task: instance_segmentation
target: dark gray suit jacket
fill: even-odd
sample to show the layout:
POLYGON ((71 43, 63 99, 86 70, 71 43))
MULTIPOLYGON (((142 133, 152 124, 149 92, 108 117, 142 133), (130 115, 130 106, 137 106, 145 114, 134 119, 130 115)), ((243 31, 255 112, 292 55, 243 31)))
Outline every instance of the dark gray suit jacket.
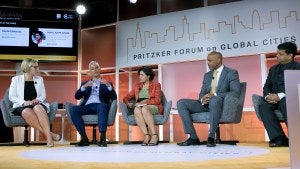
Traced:
MULTIPOLYGON (((230 94, 234 96, 239 97, 240 93, 240 83, 239 76, 237 70, 229 68, 225 66, 224 67, 222 71, 216 89, 216 95, 224 99, 224 97, 228 94, 230 94)), ((211 84, 213 77, 213 71, 208 71, 210 72, 205 73, 203 82, 200 94, 199 95, 199 100, 201 100, 204 95, 210 92, 211 88, 211 84)))

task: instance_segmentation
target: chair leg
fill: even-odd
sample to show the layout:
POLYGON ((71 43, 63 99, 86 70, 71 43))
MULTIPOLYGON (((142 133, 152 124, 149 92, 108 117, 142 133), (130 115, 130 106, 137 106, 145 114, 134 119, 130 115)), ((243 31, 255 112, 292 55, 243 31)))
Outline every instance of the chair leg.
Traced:
POLYGON ((28 126, 23 126, 25 127, 24 134, 24 138, 23 142, 16 143, 14 142, 0 143, 0 146, 24 146, 28 147, 30 145, 28 139, 28 126))
POLYGON ((220 126, 218 125, 216 132, 216 144, 220 144, 221 143, 220 134, 220 126))
POLYGON ((220 139, 220 126, 218 125, 216 132, 216 144, 221 144, 236 145, 238 143, 240 142, 237 140, 227 140, 225 141, 220 139))
POLYGON ((23 145, 27 147, 29 146, 28 135, 28 126, 25 126, 24 134, 24 138, 23 145))
POLYGON ((98 126, 94 124, 93 126, 92 124, 92 139, 91 144, 97 144, 96 133, 96 126, 98 126))

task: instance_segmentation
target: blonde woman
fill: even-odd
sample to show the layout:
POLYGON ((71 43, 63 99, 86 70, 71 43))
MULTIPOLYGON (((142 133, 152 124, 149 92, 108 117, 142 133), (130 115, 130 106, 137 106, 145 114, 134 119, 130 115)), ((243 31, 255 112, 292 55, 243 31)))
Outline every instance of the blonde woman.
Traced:
POLYGON ((12 78, 9 90, 9 98, 12 103, 13 101, 13 109, 12 113, 15 115, 22 116, 28 124, 29 126, 34 128, 38 130, 43 133, 47 140, 47 147, 53 147, 54 145, 53 140, 57 141, 60 139, 60 135, 50 132, 50 126, 49 119, 47 114, 49 111, 49 104, 45 102, 46 94, 44 85, 43 78, 37 75, 39 68, 37 60, 29 58, 25 58, 21 64, 21 69, 23 73, 22 75, 18 75, 12 78))

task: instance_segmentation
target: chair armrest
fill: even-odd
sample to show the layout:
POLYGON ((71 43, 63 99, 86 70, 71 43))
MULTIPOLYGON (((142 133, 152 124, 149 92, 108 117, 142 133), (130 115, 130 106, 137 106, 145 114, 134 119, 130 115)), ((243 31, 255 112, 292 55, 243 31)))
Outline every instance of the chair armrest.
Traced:
POLYGON ((7 89, 2 100, 1 101, 1 109, 5 125, 8 127, 14 127, 13 122, 11 118, 12 114, 11 112, 12 112, 13 103, 9 100, 9 89, 7 89))
POLYGON ((117 111, 117 100, 113 100, 110 107, 108 118, 108 126, 110 126, 114 125, 116 115, 117 111))
POLYGON ((223 110, 222 118, 221 122, 238 123, 241 121, 242 111, 243 113, 243 107, 239 99, 239 98, 236 97, 229 94, 227 95, 226 95, 224 99, 223 110))
POLYGON ((128 121, 129 116, 128 118, 129 115, 129 111, 128 108, 126 104, 122 102, 120 102, 120 107, 122 112, 122 116, 126 123, 129 124, 129 119, 128 121))
POLYGON ((65 107, 67 114, 67 118, 70 124, 73 124, 70 113, 71 108, 76 105, 69 102, 66 102, 65 107))
POLYGON ((168 120, 172 106, 172 101, 171 100, 167 102, 164 106, 164 121, 163 119, 164 123, 168 120))
POLYGON ((11 117, 10 118, 11 115, 9 111, 10 111, 8 107, 5 105, 5 101, 3 99, 1 102, 1 109, 4 122, 7 127, 13 127, 9 124, 12 124, 11 117))
POLYGON ((262 121, 261 118, 259 108, 262 103, 263 103, 264 99, 262 96, 255 94, 252 95, 252 100, 254 108, 254 109, 259 120, 262 121))
POLYGON ((126 104, 122 102, 121 101, 120 105, 122 113, 122 116, 126 123, 126 124, 131 125, 136 125, 136 122, 133 114, 130 114, 130 113, 126 104))
POLYGON ((49 105, 50 110, 48 114, 50 125, 54 119, 57 112, 58 106, 58 102, 54 102, 50 104, 50 107, 49 105))

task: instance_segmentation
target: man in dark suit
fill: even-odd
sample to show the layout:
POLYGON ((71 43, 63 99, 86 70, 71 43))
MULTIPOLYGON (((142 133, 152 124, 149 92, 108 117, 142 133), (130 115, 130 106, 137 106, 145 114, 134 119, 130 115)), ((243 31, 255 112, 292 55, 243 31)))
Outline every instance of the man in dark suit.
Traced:
POLYGON ((193 125, 192 116, 193 113, 204 112, 210 112, 210 127, 208 135, 207 144, 208 147, 212 147, 216 146, 215 139, 215 135, 218 124, 222 114, 223 102, 226 95, 231 95, 237 97, 240 95, 240 82, 238 72, 235 70, 227 67, 222 64, 222 54, 214 51, 209 53, 207 57, 207 63, 210 70, 209 72, 205 73, 203 82, 200 94, 198 100, 188 99, 180 99, 177 103, 178 112, 181 118, 184 128, 185 133, 190 135, 190 138, 183 142, 177 143, 180 146, 199 145, 200 142, 193 125))
POLYGON ((80 88, 76 91, 75 96, 77 100, 83 99, 80 105, 72 107, 70 113, 72 121, 81 136, 81 140, 76 146, 89 146, 89 141, 86 134, 83 120, 82 119, 82 115, 93 114, 98 114, 98 122, 99 132, 101 133, 100 140, 98 143, 98 146, 103 147, 107 147, 106 137, 106 133, 108 117, 108 113, 110 108, 111 100, 115 100, 117 97, 116 92, 115 92, 111 83, 100 77, 100 67, 98 63, 92 60, 89 64, 89 71, 91 72, 92 78, 89 80, 82 83, 80 88))
POLYGON ((263 88, 263 93, 265 101, 259 107, 260 111, 260 115, 262 119, 264 125, 266 129, 270 140, 269 145, 271 147, 289 146, 288 139, 285 134, 276 115, 275 116, 274 110, 280 110, 282 113, 287 125, 287 113, 286 106, 285 89, 284 74, 284 70, 300 70, 300 63, 294 61, 294 58, 297 52, 297 45, 291 42, 286 42, 278 45, 277 55, 277 59, 278 63, 270 68, 269 73, 263 88))

